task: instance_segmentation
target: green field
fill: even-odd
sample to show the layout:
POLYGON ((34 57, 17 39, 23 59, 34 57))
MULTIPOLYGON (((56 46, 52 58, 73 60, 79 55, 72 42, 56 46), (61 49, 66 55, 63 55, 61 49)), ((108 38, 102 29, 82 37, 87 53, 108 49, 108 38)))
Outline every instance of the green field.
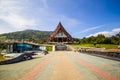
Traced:
POLYGON ((70 44, 71 46, 82 47, 90 47, 103 48, 109 49, 114 48, 118 48, 118 45, 110 44, 95 44, 97 45, 91 44, 70 44))

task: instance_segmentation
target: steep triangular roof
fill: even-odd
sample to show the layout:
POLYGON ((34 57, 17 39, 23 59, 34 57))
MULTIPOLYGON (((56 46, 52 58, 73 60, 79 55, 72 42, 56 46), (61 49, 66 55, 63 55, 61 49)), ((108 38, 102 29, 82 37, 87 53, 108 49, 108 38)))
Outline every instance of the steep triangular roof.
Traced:
POLYGON ((58 30, 62 30, 64 33, 68 38, 72 38, 70 34, 65 30, 61 23, 60 21, 56 28, 52 33, 50 36, 50 38, 52 38, 60 31, 58 30))

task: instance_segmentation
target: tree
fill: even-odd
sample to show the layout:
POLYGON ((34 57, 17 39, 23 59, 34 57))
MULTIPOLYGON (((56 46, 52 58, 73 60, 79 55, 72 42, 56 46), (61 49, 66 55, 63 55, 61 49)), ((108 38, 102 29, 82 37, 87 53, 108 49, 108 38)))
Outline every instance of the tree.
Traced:
POLYGON ((0 55, 2 51, 3 50, 7 48, 7 45, 5 44, 1 44, 0 42, 0 55))
POLYGON ((99 44, 103 44, 105 40, 105 36, 103 34, 99 34, 96 38, 96 42, 99 44))
POLYGON ((82 44, 87 43, 88 43, 88 42, 87 38, 83 37, 85 38, 81 39, 81 43, 84 43, 82 44))
POLYGON ((104 43, 105 44, 112 44, 111 39, 111 37, 106 37, 104 43))
POLYGON ((6 36, 0 36, 0 54, 4 48, 5 49, 6 49, 6 45, 1 43, 4 42, 6 40, 6 36))
POLYGON ((117 43, 119 46, 120 44, 120 31, 117 35, 116 33, 117 43))
POLYGON ((80 39, 78 38, 74 38, 74 40, 76 43, 80 43, 80 39))
POLYGON ((92 36, 88 38, 88 43, 96 44, 96 37, 92 36))

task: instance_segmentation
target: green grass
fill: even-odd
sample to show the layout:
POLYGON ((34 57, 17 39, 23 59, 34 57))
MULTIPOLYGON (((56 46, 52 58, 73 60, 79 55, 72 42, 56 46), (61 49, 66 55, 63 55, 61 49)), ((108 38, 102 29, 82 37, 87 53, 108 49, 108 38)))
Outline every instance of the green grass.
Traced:
POLYGON ((96 46, 93 45, 95 44, 70 44, 71 46, 82 47, 91 47, 104 48, 109 49, 114 48, 118 48, 118 45, 110 44, 96 44, 96 46))
POLYGON ((94 47, 94 45, 92 44, 70 44, 71 46, 82 47, 94 47))
POLYGON ((0 54, 0 61, 6 60, 4 59, 2 54, 0 54))
POLYGON ((46 46, 46 50, 48 51, 52 51, 52 46, 46 46))
POLYGON ((103 49, 103 47, 107 49, 116 48, 118 48, 118 45, 110 44, 97 44, 96 47, 100 47, 101 48, 102 47, 103 49))

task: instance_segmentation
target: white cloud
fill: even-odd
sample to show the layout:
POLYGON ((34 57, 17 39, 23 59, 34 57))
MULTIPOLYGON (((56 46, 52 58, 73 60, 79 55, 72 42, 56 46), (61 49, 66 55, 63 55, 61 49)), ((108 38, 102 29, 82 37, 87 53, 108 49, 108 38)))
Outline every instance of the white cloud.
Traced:
POLYGON ((6 32, 9 31, 7 32, 13 31, 9 29, 11 28, 15 28, 16 30, 24 28, 27 28, 29 26, 35 26, 36 24, 36 23, 35 19, 25 17, 24 15, 23 17, 24 11, 25 10, 28 8, 25 6, 25 3, 29 0, 0 0, 0 22, 4 22, 6 25, 4 25, 4 26, 0 24, 1 31, 2 30, 6 32), (7 26, 8 28, 5 27, 7 26))
POLYGON ((54 29, 57 25, 60 20, 66 28, 70 28, 79 24, 81 23, 76 19, 68 17, 67 16, 62 14, 58 14, 58 13, 56 14, 48 4, 48 0, 34 0, 36 1, 32 0, 0 0, 0 22, 1 24, 1 22, 7 24, 5 25, 4 26, 0 24, 0 26, 1 30, 6 31, 4 32, 8 32, 13 31, 9 29, 11 28, 11 29, 15 28, 17 32, 17 30, 23 30, 28 28, 30 27, 28 26, 33 26, 29 28, 31 28, 31 29, 48 30, 54 30, 54 29), (6 29, 3 27, 7 27, 6 29))
POLYGON ((79 33, 84 33, 89 31, 94 30, 100 27, 98 26, 94 27, 92 27, 84 30, 79 33))
POLYGON ((1 17, 2 20, 9 24, 13 27, 18 29, 21 28, 31 26, 35 26, 36 25, 34 20, 30 20, 23 17, 19 15, 10 13, 11 14, 9 14, 6 16, 1 17))
POLYGON ((20 5, 23 3, 20 3, 24 0, 0 0, 0 14, 1 12, 0 16, 2 16, 6 15, 10 13, 19 13, 24 7, 20 5))
POLYGON ((92 34, 91 34, 85 37, 96 36, 100 34, 102 34, 108 37, 109 36, 111 36, 115 34, 120 32, 120 28, 116 28, 110 31, 104 31, 92 34))
POLYGON ((86 29, 81 31, 81 32, 74 33, 74 35, 84 33, 97 29, 103 26, 104 25, 97 25, 99 26, 91 27, 86 29))
POLYGON ((113 29, 112 32, 120 32, 120 28, 115 28, 117 29, 113 29))

